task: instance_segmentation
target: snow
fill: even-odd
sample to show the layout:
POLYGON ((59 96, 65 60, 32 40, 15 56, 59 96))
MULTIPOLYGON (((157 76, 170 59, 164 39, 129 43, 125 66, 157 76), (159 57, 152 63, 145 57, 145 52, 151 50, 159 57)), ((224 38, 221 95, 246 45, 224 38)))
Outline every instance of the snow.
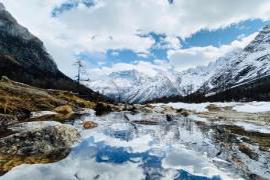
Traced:
POLYGON ((171 107, 175 109, 184 109, 194 111, 199 113, 200 112, 207 112, 207 106, 209 106, 211 104, 215 105, 222 108, 225 107, 233 107, 233 110, 237 111, 237 112, 254 113, 270 112, 270 102, 249 102, 245 103, 241 102, 216 102, 198 103, 199 104, 191 103, 184 103, 181 102, 177 103, 170 103, 166 104, 162 103, 152 104, 151 105, 155 107, 159 107, 159 108, 163 106, 171 107))
POLYGON ((240 105, 235 106, 234 105, 233 110, 235 110, 239 112, 255 113, 266 112, 270 112, 270 102, 253 102, 249 103, 244 103, 240 105))
POLYGON ((233 123, 236 125, 242 127, 247 131, 259 132, 261 133, 270 134, 270 126, 264 125, 265 126, 254 124, 243 122, 235 122, 237 123, 233 123))
POLYGON ((31 118, 36 118, 48 115, 56 115, 57 113, 56 112, 48 111, 41 111, 37 112, 32 112, 31 114, 31 118))
POLYGON ((206 107, 210 104, 208 103, 202 103, 198 104, 192 103, 191 104, 187 103, 183 103, 179 102, 180 103, 171 103, 165 104, 161 103, 155 104, 151 104, 154 106, 166 106, 171 107, 175 109, 184 109, 191 110, 197 112, 202 112, 207 111, 206 107))

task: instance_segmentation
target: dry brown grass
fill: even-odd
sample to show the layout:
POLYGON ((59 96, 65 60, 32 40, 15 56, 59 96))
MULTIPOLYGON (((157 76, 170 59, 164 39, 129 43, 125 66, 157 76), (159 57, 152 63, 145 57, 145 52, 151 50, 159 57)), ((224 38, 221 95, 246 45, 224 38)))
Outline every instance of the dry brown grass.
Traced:
POLYGON ((13 114, 17 111, 22 109, 32 111, 52 110, 59 106, 68 105, 75 109, 80 107, 85 108, 95 108, 95 103, 88 101, 78 97, 74 94, 70 92, 53 90, 47 90, 29 86, 25 84, 19 83, 3 78, 0 82, 0 112, 8 114, 13 114))

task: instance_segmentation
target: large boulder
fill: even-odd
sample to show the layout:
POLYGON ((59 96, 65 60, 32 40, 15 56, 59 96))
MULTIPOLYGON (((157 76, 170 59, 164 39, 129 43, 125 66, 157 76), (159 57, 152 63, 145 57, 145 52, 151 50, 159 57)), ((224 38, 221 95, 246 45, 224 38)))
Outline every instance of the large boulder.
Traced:
POLYGON ((78 131, 73 127, 69 125, 59 124, 61 123, 43 122, 32 122, 30 123, 23 123, 21 126, 17 125, 12 129, 19 132, 1 139, 0 140, 0 154, 9 155, 18 155, 22 156, 35 155, 49 155, 67 151, 68 152, 74 143, 79 139, 80 135, 78 131))
POLYGON ((95 109, 94 110, 96 111, 96 115, 100 116, 104 114, 106 114, 112 111, 112 109, 110 105, 106 103, 97 103, 95 109))

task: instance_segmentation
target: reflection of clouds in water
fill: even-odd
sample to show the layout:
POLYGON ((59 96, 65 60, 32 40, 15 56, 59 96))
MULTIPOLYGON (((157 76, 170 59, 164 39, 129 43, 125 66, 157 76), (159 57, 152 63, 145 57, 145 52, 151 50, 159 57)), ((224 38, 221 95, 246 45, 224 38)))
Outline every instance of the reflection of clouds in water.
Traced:
POLYGON ((3 179, 8 180, 23 180, 21 179, 30 180, 37 180, 41 179, 52 180, 74 180, 78 179, 83 180, 89 180, 97 178, 101 180, 120 179, 143 179, 144 177, 143 173, 143 169, 132 163, 119 164, 97 163, 93 160, 73 159, 67 159, 61 162, 48 165, 27 165, 16 168, 16 171, 13 171, 7 174, 3 179))
POLYGON ((162 161, 162 167, 166 169, 170 169, 181 170, 183 171, 177 174, 179 174, 183 176, 183 174, 188 173, 199 176, 206 176, 210 178, 216 179, 220 179, 221 176, 224 179, 233 179, 226 174, 228 173, 225 173, 217 169, 217 167, 212 164, 210 164, 208 159, 206 157, 196 153, 196 152, 184 149, 177 150, 176 152, 175 148, 172 152, 168 153, 168 154, 162 161))
POLYGON ((230 179, 223 173, 217 170, 215 166, 211 164, 210 160, 192 151, 185 150, 186 144, 192 144, 201 147, 206 143, 206 148, 210 147, 203 136, 201 131, 195 126, 193 122, 186 119, 178 122, 164 123, 160 125, 154 126, 136 125, 136 129, 128 121, 121 119, 121 113, 110 114, 104 118, 93 118, 100 125, 96 128, 82 131, 82 138, 80 143, 75 147, 67 158, 59 162, 50 164, 40 165, 26 165, 18 167, 0 179, 8 180, 13 179, 37 180, 41 179, 56 180, 70 180, 107 179, 134 180, 147 178, 154 179, 154 178, 168 180, 175 179, 188 179, 185 177, 191 177, 194 179, 207 179, 197 177, 198 175, 211 177, 218 174, 226 179, 230 179))

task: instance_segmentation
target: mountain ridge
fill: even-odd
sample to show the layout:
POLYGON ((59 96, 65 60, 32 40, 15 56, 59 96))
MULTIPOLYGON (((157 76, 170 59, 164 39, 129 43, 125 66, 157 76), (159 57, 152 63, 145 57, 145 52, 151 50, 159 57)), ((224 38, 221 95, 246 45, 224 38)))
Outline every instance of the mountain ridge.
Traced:
MULTIPOLYGON (((190 96, 192 94, 204 94, 210 96, 213 94, 222 92, 242 83, 244 83, 261 77, 270 75, 270 26, 266 25, 259 33, 252 42, 242 49, 236 49, 230 52, 205 66, 201 66, 180 72, 169 72, 176 79, 174 80, 169 79, 170 75, 166 75, 168 72, 157 70, 157 75, 153 77, 141 74, 141 78, 146 80, 134 83, 134 87, 125 86, 125 91, 122 92, 122 101, 134 102, 138 102, 140 103, 150 101, 161 98, 180 97, 190 96), (132 96, 133 93, 134 98, 130 99, 124 98, 132 96)), ((102 91, 102 87, 95 86, 95 87, 88 83, 88 86, 98 91, 102 91)), ((113 96, 114 93, 105 93, 105 95, 113 96)), ((121 70, 120 72, 115 72, 121 74, 121 70)))
POLYGON ((107 99, 101 95, 82 85, 79 85, 74 81, 58 70, 57 66, 50 54, 46 50, 44 46, 42 41, 35 36, 30 33, 25 27, 21 26, 11 14, 7 11, 2 3, 0 3, 0 76, 6 76, 12 80, 38 87, 48 89, 55 89, 71 91, 78 93, 83 96, 92 100, 107 99))

